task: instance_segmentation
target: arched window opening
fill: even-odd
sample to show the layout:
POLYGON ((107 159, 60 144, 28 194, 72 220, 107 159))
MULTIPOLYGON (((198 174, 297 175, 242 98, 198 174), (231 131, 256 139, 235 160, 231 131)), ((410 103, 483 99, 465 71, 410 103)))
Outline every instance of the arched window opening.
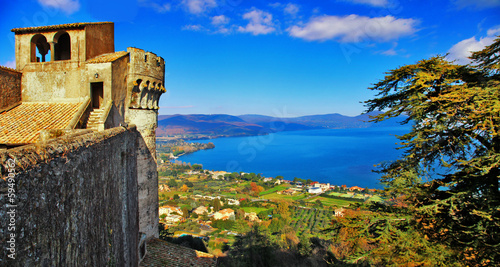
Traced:
POLYGON ((54 51, 55 49, 55 60, 67 60, 71 59, 71 42, 69 34, 66 32, 58 32, 54 38, 55 46, 54 51))
POLYGON ((41 34, 36 34, 38 35, 33 36, 31 40, 31 62, 43 62, 50 61, 51 56, 50 53, 50 46, 48 42, 47 41, 46 37, 41 34))

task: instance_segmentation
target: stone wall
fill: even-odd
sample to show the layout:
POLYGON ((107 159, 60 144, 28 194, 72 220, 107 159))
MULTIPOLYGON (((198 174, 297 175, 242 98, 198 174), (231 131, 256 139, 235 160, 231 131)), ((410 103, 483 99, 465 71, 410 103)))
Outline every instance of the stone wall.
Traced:
POLYGON ((121 127, 74 137, 63 137, 41 144, 25 146, 0 152, 0 166, 2 178, 0 182, 0 238, 2 246, 0 254, 0 266, 137 266, 138 258, 137 252, 139 233, 138 224, 137 147, 140 136, 134 126, 128 129, 121 127))
POLYGON ((0 94, 1 96, 0 101, 0 113, 4 110, 12 107, 21 102, 21 78, 22 74, 21 73, 11 69, 2 67, 0 65, 0 94))
POLYGON ((158 210, 158 175, 156 161, 156 138, 155 133, 157 126, 157 110, 135 109, 128 109, 127 123, 135 124, 142 137, 139 140, 137 149, 137 166, 139 209, 139 217, 140 231, 146 234, 148 239, 159 236, 158 229, 158 223, 159 219, 158 210))

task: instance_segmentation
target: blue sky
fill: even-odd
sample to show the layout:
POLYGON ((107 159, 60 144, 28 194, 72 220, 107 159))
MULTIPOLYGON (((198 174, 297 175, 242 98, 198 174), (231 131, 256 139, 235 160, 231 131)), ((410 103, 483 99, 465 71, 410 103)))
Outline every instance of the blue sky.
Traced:
POLYGON ((15 58, 12 28, 80 22, 115 21, 115 49, 120 52, 130 46, 153 52, 166 59, 166 92, 160 99, 160 114, 259 114, 288 117, 316 114, 338 113, 353 116, 365 111, 362 102, 375 96, 367 87, 383 78, 384 72, 435 55, 449 53, 449 58, 465 64, 469 51, 478 50, 491 43, 495 36, 500 35, 500 0, 438 0, 434 1, 360 0, 263 1, 257 0, 129 0, 117 1, 89 0, 28 0, 24 1, 3 1, 0 13, 0 33, 5 37, 0 44, 0 65, 13 67, 15 58))

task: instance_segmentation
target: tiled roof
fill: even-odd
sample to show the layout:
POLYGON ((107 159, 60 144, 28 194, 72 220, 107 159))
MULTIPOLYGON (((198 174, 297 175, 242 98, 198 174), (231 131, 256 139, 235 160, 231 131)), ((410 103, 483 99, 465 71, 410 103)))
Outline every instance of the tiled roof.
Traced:
POLYGON ((92 22, 88 23, 75 23, 65 24, 55 25, 45 26, 35 27, 15 28, 10 31, 17 33, 22 32, 20 33, 29 32, 34 32, 47 31, 61 29, 82 28, 83 28, 88 25, 114 24, 112 23, 114 22, 92 22))
POLYGON ((12 68, 7 67, 5 66, 1 66, 0 64, 0 69, 1 69, 13 72, 20 73, 22 73, 12 68))
POLYGON ((147 243, 147 251, 146 256, 139 266, 142 267, 185 267, 183 266, 209 267, 216 266, 216 259, 214 255, 206 253, 174 244, 158 239, 153 239, 147 243))
POLYGON ((62 129, 66 128, 82 103, 33 103, 25 102, 9 110, 0 113, 0 144, 24 144, 33 143, 38 140, 39 131, 49 129, 62 129))
POLYGON ((110 53, 101 55, 91 59, 86 62, 88 63, 103 63, 112 62, 120 58, 129 54, 127 51, 120 51, 118 52, 110 53))

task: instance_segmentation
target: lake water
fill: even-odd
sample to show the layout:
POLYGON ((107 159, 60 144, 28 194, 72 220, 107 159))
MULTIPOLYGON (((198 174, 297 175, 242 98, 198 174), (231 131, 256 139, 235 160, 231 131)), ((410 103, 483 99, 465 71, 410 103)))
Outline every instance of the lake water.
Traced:
POLYGON ((283 132, 262 136, 221 138, 209 140, 198 140, 193 142, 212 142, 216 145, 214 149, 200 151, 180 157, 179 161, 202 164, 205 169, 232 172, 247 172, 260 173, 267 177, 275 177, 280 175, 287 179, 291 180, 295 177, 339 185, 356 186, 374 188, 382 188, 378 181, 381 175, 373 172, 375 165, 385 161, 395 161, 402 152, 396 149, 398 140, 395 135, 402 135, 410 131, 408 126, 401 127, 368 128, 362 129, 333 129, 283 132))

